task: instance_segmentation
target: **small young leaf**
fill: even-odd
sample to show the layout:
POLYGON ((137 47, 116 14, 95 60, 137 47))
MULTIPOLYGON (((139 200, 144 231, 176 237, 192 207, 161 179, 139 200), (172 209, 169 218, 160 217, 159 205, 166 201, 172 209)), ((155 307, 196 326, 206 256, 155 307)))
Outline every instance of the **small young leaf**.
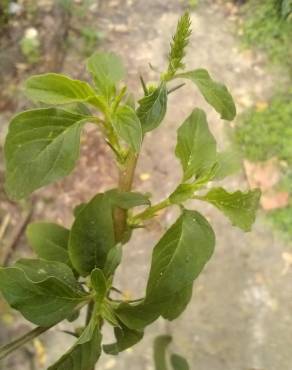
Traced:
POLYGON ((184 122, 178 130, 176 152, 175 150, 176 156, 180 159, 184 173, 183 181, 188 180, 194 176, 196 177, 203 176, 214 164, 216 160, 216 142, 208 127, 205 113, 200 109, 195 109, 191 114, 184 122))
POLYGON ((139 100, 139 106, 137 110, 137 114, 140 120, 142 126, 142 130, 144 134, 147 132, 152 130, 159 126, 163 119, 166 113, 167 105, 167 93, 166 84, 162 83, 159 87, 154 90, 151 94, 145 96, 139 100))
POLYGON ((129 209, 140 206, 145 205, 146 205, 150 206, 151 204, 148 194, 147 195, 137 192, 121 192, 117 189, 113 189, 106 192, 113 206, 119 207, 123 209, 129 209))
POLYGON ((213 80, 210 76, 207 70, 202 69, 195 70, 183 73, 177 74, 176 77, 189 79, 196 84, 196 85, 207 102, 220 114, 222 119, 231 121, 235 118, 236 114, 236 108, 232 97, 228 90, 224 85, 213 80))
POLYGON ((96 267, 103 269, 109 250, 114 247, 115 243, 114 229, 112 215, 112 206, 107 195, 105 194, 97 194, 92 200, 83 207, 77 215, 70 232, 69 245, 69 254, 73 267, 83 276, 87 276, 96 267))
POLYGON ((171 362, 173 370, 188 370, 190 369, 187 361, 185 358, 177 354, 172 354, 171 357, 171 362))
POLYGON ((256 214, 259 204, 261 193, 259 189, 254 190, 246 192, 237 191, 233 193, 228 193, 225 189, 221 188, 213 188, 205 195, 198 198, 207 201, 215 206, 219 209, 229 218, 233 225, 238 227, 245 231, 250 231, 251 227, 255 220, 256 214))
POLYGON ((29 225, 26 231, 27 238, 33 249, 40 258, 51 261, 57 261, 62 262, 66 264, 70 263, 68 252, 67 250, 69 237, 69 230, 59 225, 52 223, 36 222, 29 225))
POLYGON ((193 285, 192 283, 184 288, 180 291, 174 294, 168 302, 167 306, 165 308, 162 312, 161 314, 163 318, 168 320, 171 321, 175 319, 182 314, 182 313, 186 308, 192 297, 193 285))
POLYGON ((155 370, 168 370, 166 356, 166 352, 167 348, 171 342, 172 341, 172 337, 168 335, 162 335, 157 337, 156 337, 154 341, 154 358, 155 370))
POLYGON ((60 109, 49 108, 47 109, 38 109, 23 112, 14 117, 11 122, 5 144, 6 170, 6 189, 9 196, 13 199, 20 199, 25 197, 35 190, 42 187, 67 175, 72 171, 79 154, 79 146, 81 129, 84 122, 85 116, 73 114, 60 109))
POLYGON ((91 271, 91 282, 92 286, 94 289, 96 294, 95 296, 95 300, 99 305, 99 307, 102 303, 106 295, 107 291, 107 283, 104 275, 101 269, 95 268, 95 269, 91 271))
POLYGON ((209 182, 213 180, 217 176, 218 172, 219 165, 216 161, 215 164, 203 173, 192 183, 183 183, 178 186, 175 190, 169 197, 170 203, 175 204, 180 204, 184 202, 189 199, 193 198, 196 191, 201 189, 203 187, 209 182))
POLYGON ((135 152, 139 152, 141 147, 142 139, 142 130, 140 121, 135 111, 130 107, 126 105, 118 107, 113 117, 113 126, 119 137, 121 137, 135 152))
POLYGON ((74 80, 64 75, 52 73, 33 76, 28 79, 25 84, 26 95, 34 101, 56 105, 78 102, 85 102, 97 94, 90 85, 84 81, 74 80))
POLYGON ((91 74, 93 78, 99 93, 106 97, 108 100, 115 92, 115 86, 118 82, 124 78, 125 72, 123 64, 120 58, 116 55, 112 53, 95 52, 87 61, 87 69, 91 74))
POLYGON ((98 323, 90 322, 83 332, 78 340, 70 350, 64 354, 56 363, 48 368, 48 370, 91 370, 93 369, 101 354, 101 341, 102 337, 99 328, 98 323))
POLYGON ((26 319, 37 325, 44 326, 49 326, 58 322, 69 316, 87 297, 85 293, 81 290, 72 272, 67 265, 57 262, 38 260, 21 260, 16 263, 14 267, 0 268, 0 289, 10 306, 21 312, 26 319))
POLYGON ((134 330, 130 329, 123 325, 123 326, 114 328, 114 333, 117 341, 116 343, 108 344, 104 345, 103 348, 104 352, 108 354, 115 355, 133 346, 139 342, 143 338, 144 332, 142 331, 134 330))
POLYGON ((211 256, 214 250, 215 240, 214 232, 206 219, 202 215, 195 211, 184 210, 183 214, 177 220, 164 235, 153 249, 151 267, 147 285, 145 303, 164 303, 188 286, 196 279, 211 256))
POLYGON ((113 308, 109 302, 107 301, 105 301, 102 306, 101 309, 101 315, 104 320, 105 320, 111 325, 115 327, 120 327, 120 323, 115 313, 113 308))
POLYGON ((106 277, 109 277, 113 275, 116 269, 119 265, 121 263, 122 255, 122 246, 123 245, 119 244, 110 249, 110 250, 107 256, 103 270, 106 277))

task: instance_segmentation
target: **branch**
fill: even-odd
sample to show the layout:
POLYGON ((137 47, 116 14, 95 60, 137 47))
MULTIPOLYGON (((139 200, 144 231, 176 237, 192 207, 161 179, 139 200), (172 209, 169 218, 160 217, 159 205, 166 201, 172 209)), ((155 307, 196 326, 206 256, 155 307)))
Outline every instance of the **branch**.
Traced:
POLYGON ((48 327, 38 327, 20 337, 13 341, 1 347, 0 348, 0 360, 4 359, 5 357, 25 344, 30 341, 47 331, 55 325, 52 325, 48 327))
POLYGON ((184 86, 185 84, 186 83, 182 83, 168 90, 167 93, 168 95, 184 86))

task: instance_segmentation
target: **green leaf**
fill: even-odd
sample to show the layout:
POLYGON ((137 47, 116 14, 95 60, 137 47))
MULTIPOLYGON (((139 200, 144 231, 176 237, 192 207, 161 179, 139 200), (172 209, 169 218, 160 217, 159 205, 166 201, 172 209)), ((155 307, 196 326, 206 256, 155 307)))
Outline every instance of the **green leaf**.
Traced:
POLYGON ((107 290, 107 283, 104 275, 101 269, 95 268, 91 273, 91 282, 92 286, 94 289, 96 294, 95 296, 95 300, 98 304, 100 307, 106 296, 107 290))
POLYGON ((175 190, 169 197, 170 202, 173 204, 180 204, 189 199, 193 198, 196 191, 201 189, 203 187, 209 182, 213 180, 217 175, 218 171, 218 166, 219 166, 217 162, 215 162, 215 164, 203 173, 201 177, 199 177, 192 183, 183 183, 178 186, 175 190))
POLYGON ((174 370, 188 370, 190 369, 188 363, 185 358, 177 354, 172 354, 171 357, 171 362, 173 369, 174 370))
POLYGON ((155 89, 152 93, 146 96, 139 100, 139 106, 137 110, 137 114, 140 120, 142 126, 142 130, 144 134, 147 132, 152 130, 159 126, 163 119, 166 113, 167 105, 167 91, 166 84, 162 83, 159 87, 155 89))
POLYGON ((128 327, 132 329, 141 329, 153 322, 161 315, 171 320, 178 314, 184 310, 190 298, 191 292, 190 286, 202 270, 207 261, 209 260, 213 252, 215 243, 215 236, 211 227, 205 218, 196 211, 191 211, 185 210, 179 218, 170 228, 160 240, 153 250, 151 268, 146 290, 146 297, 141 303, 135 304, 122 303, 117 307, 115 311, 120 320, 128 327), (176 298, 176 308, 171 309, 170 306, 176 298))
POLYGON ((125 74, 125 70, 122 62, 120 58, 116 55, 112 53, 95 52, 87 61, 87 69, 91 74, 93 78, 97 88, 98 92, 104 96, 108 99, 115 93, 115 86, 118 82, 124 78, 125 74))
POLYGON ((218 164, 218 168, 217 168, 215 176, 215 180, 221 180, 228 176, 232 175, 240 169, 240 154, 235 151, 227 151, 223 152, 217 153, 217 158, 216 160, 218 164))
POLYGON ((52 73, 45 74, 33 76, 26 81, 25 86, 26 95, 34 101, 56 105, 78 102, 85 102, 91 99, 96 93, 88 83, 81 81, 72 79, 64 75, 52 73))
POLYGON ((78 308, 84 301, 88 299, 86 294, 80 288, 72 272, 68 266, 62 263, 42 260, 21 260, 16 263, 14 267, 0 268, 0 289, 10 306, 21 312, 26 319, 37 325, 44 326, 50 326, 64 319, 70 315, 74 309, 78 308))
POLYGON ((138 304, 131 304, 123 302, 115 309, 115 313, 123 324, 130 328, 134 330, 140 330, 144 328, 148 325, 155 321, 160 315, 161 311, 161 304, 156 305, 156 304, 152 302, 149 304, 144 301, 138 304))
POLYGON ((215 236, 213 231, 207 220, 200 214, 195 211, 184 210, 183 214, 177 220, 164 235, 153 249, 151 267, 146 290, 146 296, 145 303, 161 303, 164 308, 163 302, 166 302, 193 282, 201 272, 206 263, 210 258, 214 250, 215 242, 215 236))
POLYGON ((140 151, 141 146, 142 142, 142 130, 140 121, 135 111, 130 107, 126 105, 118 107, 114 115, 112 120, 113 126, 119 137, 121 137, 136 153, 140 151))
POLYGON ((194 284, 189 284, 191 285, 187 286, 180 291, 174 294, 168 302, 164 310, 162 313, 163 318, 171 321, 175 319, 182 314, 182 313, 186 308, 192 297, 193 285, 194 284))
POLYGON ((126 210, 139 206, 148 205, 150 207, 151 203, 149 199, 149 194, 144 194, 137 192, 122 192, 117 189, 113 189, 108 191, 107 192, 107 193, 113 205, 114 206, 119 207, 126 210))
POLYGON ((6 170, 6 188, 9 196, 13 199, 20 199, 25 197, 35 190, 42 187, 67 175, 72 171, 79 155, 80 134, 86 116, 79 115, 70 113, 63 110, 52 108, 46 109, 38 109, 23 112, 14 117, 11 122, 5 144, 6 170))
POLYGON ((69 230, 59 225, 52 223, 37 222, 35 223, 31 223, 26 230, 26 234, 29 242, 35 252, 40 258, 51 261, 57 261, 62 262, 66 264, 70 263, 68 252, 67 250, 69 237, 69 230))
POLYGON ((194 176, 199 177, 203 176, 214 164, 216 160, 216 142, 208 127, 205 113, 200 109, 195 109, 191 114, 184 122, 178 130, 176 152, 175 150, 176 156, 180 159, 184 173, 183 181, 188 180, 194 176))
POLYGON ((83 276, 87 276, 96 267, 103 269, 109 250, 114 247, 115 243, 114 228, 112 216, 112 206, 108 196, 105 194, 97 194, 92 200, 83 207, 77 215, 70 232, 69 245, 69 255, 74 268, 83 276))
POLYGON ((100 332, 99 327, 97 322, 91 322, 85 329, 76 343, 71 349, 66 353, 53 365, 48 368, 48 370, 91 370, 93 369, 101 354, 101 341, 102 337, 100 332))
POLYGON ((119 244, 110 249, 110 250, 107 255, 107 256, 103 270, 106 277, 109 277, 113 275, 117 267, 120 265, 122 257, 122 246, 123 245, 119 244))
POLYGON ((109 302, 105 300, 101 308, 101 314, 102 318, 108 322, 111 325, 115 327, 120 327, 120 323, 118 320, 117 316, 116 316, 113 308, 109 302))
POLYGON ((207 194, 198 199, 204 200, 211 203, 225 214, 229 218, 233 225, 238 227, 245 231, 250 231, 251 227, 255 220, 256 214, 259 204, 261 193, 259 189, 254 190, 245 192, 238 191, 231 193, 222 188, 215 188, 210 190, 207 194))
POLYGON ((189 79, 196 84, 196 85, 207 102, 220 114, 222 119, 225 119, 230 121, 234 119, 236 115, 236 108, 232 97, 226 86, 213 80, 210 76, 207 70, 202 69, 195 70, 183 73, 177 74, 176 77, 189 79))
POLYGON ((108 354, 115 355, 133 346, 138 343, 142 339, 144 335, 143 331, 134 330, 130 329, 123 325, 123 326, 114 328, 114 332, 116 339, 116 343, 108 344, 104 345, 103 348, 104 352, 108 354))
POLYGON ((163 335, 156 337, 154 341, 154 358, 155 370, 168 370, 167 362, 166 357, 166 352, 167 348, 171 342, 172 341, 172 337, 168 335, 163 335))

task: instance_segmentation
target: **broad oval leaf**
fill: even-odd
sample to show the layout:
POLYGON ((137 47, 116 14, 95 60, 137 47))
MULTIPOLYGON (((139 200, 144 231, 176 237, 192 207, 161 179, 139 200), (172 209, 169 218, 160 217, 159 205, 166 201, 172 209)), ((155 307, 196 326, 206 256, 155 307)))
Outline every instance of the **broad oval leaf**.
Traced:
POLYGON ((108 100, 115 92, 115 86, 119 81, 123 79, 125 75, 125 70, 121 58, 113 53, 96 52, 87 60, 87 70, 89 71, 93 78, 99 93, 106 97, 108 100))
POLYGON ((11 122, 5 144, 6 172, 6 189, 9 196, 13 199, 20 199, 26 197, 35 190, 42 187, 67 175, 72 171, 79 155, 80 135, 85 116, 70 113, 60 109, 49 108, 47 109, 38 109, 23 112, 14 117, 11 122))
POLYGON ((69 245, 69 254, 73 267, 83 276, 87 276, 96 267, 103 269, 109 250, 114 247, 115 243, 114 228, 112 216, 112 206, 108 196, 105 194, 97 194, 92 200, 83 207, 77 215, 70 232, 69 245))
POLYGON ((195 211, 184 210, 183 214, 179 218, 164 235, 153 249, 151 267, 147 285, 145 303, 161 303, 166 302, 193 282, 198 276, 213 253, 215 244, 215 235, 209 223, 202 215, 195 211))
POLYGON ((123 302, 115 309, 115 313, 121 322, 129 328, 136 330, 141 330, 156 320, 160 315, 163 308, 161 310, 161 303, 156 304, 152 302, 149 304, 144 301, 140 303, 136 304, 131 304, 123 302))
POLYGON ((168 301, 168 303, 165 308, 162 312, 161 314, 163 318, 171 321, 175 319, 182 314, 182 313, 186 308, 192 297, 193 286, 193 282, 191 284, 187 286, 180 291, 174 294, 168 301))
POLYGON ((221 116, 221 118, 230 121, 234 119, 236 115, 236 108, 232 97, 226 86, 213 80, 210 76, 207 70, 203 69, 199 69, 187 72, 176 75, 176 77, 188 79, 195 83, 198 88, 205 99, 221 116))
POLYGON ((142 130, 144 134, 147 132, 152 130, 159 126, 163 119, 166 113, 167 105, 167 91, 166 84, 162 83, 159 87, 155 89, 152 93, 146 96, 139 100, 139 106, 137 110, 137 114, 140 120, 142 126, 142 130))
POLYGON ((50 326, 66 318, 71 314, 73 310, 81 306, 84 301, 88 299, 87 295, 81 290, 72 272, 68 266, 62 263, 42 260, 19 260, 14 267, 0 268, 0 289, 10 306, 21 312, 26 319, 37 325, 44 326, 50 326))
POLYGON ((251 191, 244 192, 238 191, 231 193, 222 188, 212 188, 207 194, 203 196, 197 198, 207 201, 211 203, 225 214, 229 218, 233 225, 238 227, 245 231, 250 231, 253 223, 255 222, 256 212, 259 206, 259 202, 261 194, 260 190, 256 189, 251 191))
POLYGON ((27 96, 34 101, 55 105, 72 103, 77 102, 86 102, 96 95, 95 91, 92 88, 87 82, 72 79, 64 75, 53 73, 44 74, 33 76, 28 79, 25 84, 25 91, 27 96))
POLYGON ((69 230, 57 224, 51 223, 40 222, 30 223, 26 231, 26 234, 29 242, 33 249, 40 258, 51 261, 57 261, 69 264, 70 262, 67 247, 68 249, 69 230))
POLYGON ((85 329, 76 343, 73 347, 68 350, 56 363, 48 368, 48 370, 90 370, 94 369, 95 365, 99 358, 101 354, 101 344, 102 336, 97 322, 91 322, 85 329))
POLYGON ((140 121, 135 111, 130 106, 125 105, 119 106, 113 116, 113 121, 112 119, 113 126, 118 136, 124 140, 135 152, 139 152, 141 147, 142 141, 142 130, 140 121))
POLYGON ((122 327, 116 327, 114 328, 114 332, 116 340, 116 343, 108 344, 104 345, 103 348, 104 352, 108 354, 115 355, 133 346, 138 343, 142 339, 144 335, 144 331, 134 330, 129 328, 123 325, 120 326, 122 327))
POLYGON ((191 286, 193 282, 200 273, 213 252, 215 244, 215 236, 213 231, 207 220, 200 214, 195 211, 185 210, 176 222, 170 228, 153 249, 151 268, 146 290, 146 297, 142 302, 137 304, 121 303, 115 310, 116 314, 123 323, 129 328, 138 330, 143 328, 153 322, 161 315, 170 320, 174 319, 177 315, 183 311, 190 299, 191 293, 191 286), (169 305, 173 303, 175 299, 177 307, 173 309, 169 309, 169 305))
POLYGON ((190 369, 187 361, 185 358, 177 354, 172 354, 171 357, 171 362, 173 370, 188 370, 190 369))
POLYGON ((200 109, 195 109, 187 119, 183 123, 178 130, 176 150, 175 149, 176 156, 180 159, 183 169, 184 174, 183 179, 184 181, 188 180, 194 176, 199 177, 203 176, 205 173, 210 171, 216 160, 216 142, 208 127, 205 112, 200 109))

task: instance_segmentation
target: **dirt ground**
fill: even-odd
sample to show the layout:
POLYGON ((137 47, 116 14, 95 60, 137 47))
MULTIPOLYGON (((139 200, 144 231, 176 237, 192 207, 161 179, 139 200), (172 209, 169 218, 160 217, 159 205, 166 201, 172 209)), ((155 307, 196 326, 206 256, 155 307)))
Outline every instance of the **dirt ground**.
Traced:
MULTIPOLYGON (((153 338, 158 334, 170 333, 173 337, 173 349, 187 357, 192 370, 292 370, 292 319, 291 260, 287 259, 291 246, 280 240, 264 222, 260 213, 252 232, 246 234, 231 226, 228 220, 212 207, 191 202, 189 207, 197 207, 206 215, 214 227, 217 237, 216 252, 203 273, 196 282, 192 302, 180 318, 171 323, 162 320, 148 328, 143 341, 118 357, 103 356, 96 369, 137 370, 153 370, 152 351, 153 338)), ((101 29, 106 36, 99 48, 116 52, 122 56, 128 69, 128 82, 131 89, 138 97, 141 92, 138 77, 141 72, 148 81, 154 80, 157 74, 148 67, 149 61, 159 72, 164 69, 170 36, 183 9, 182 3, 175 0, 104 0, 90 10, 85 20, 101 29)), ((240 112, 254 102, 266 99, 270 94, 275 81, 282 83, 279 74, 266 70, 263 56, 241 49, 234 33, 233 15, 217 1, 202 1, 200 6, 192 13, 193 34, 187 60, 189 68, 205 67, 217 79, 227 84, 232 92, 240 112)), ((174 189, 180 178, 180 166, 173 153, 176 141, 176 129, 193 108, 198 105, 206 110, 211 129, 216 137, 221 148, 228 148, 228 132, 232 130, 232 126, 220 121, 217 114, 208 107, 192 86, 187 86, 170 96, 169 109, 165 122, 159 129, 147 136, 144 149, 139 162, 135 183, 137 190, 153 192, 153 201, 161 200, 174 189)), ((95 193, 115 184, 116 174, 112 165, 110 153, 97 134, 90 127, 84 135, 82 154, 77 168, 69 178, 38 192, 34 197, 34 217, 70 224, 72 206, 89 198, 95 193)), ((136 232, 134 238, 125 250, 124 262, 118 272, 116 285, 133 296, 140 295, 145 286, 152 246, 159 238, 165 227, 172 223, 176 214, 176 209, 162 213, 146 230, 136 232)), ((34 368, 30 362, 32 349, 38 353, 38 360, 50 364, 73 342, 69 336, 60 331, 69 325, 63 324, 41 337, 34 345, 9 358, 1 369, 45 369, 39 362, 34 368), (46 357, 41 351, 45 347, 46 357)), ((69 48, 62 71, 76 77, 84 77, 81 55, 73 48, 69 48)), ((1 324, 1 340, 6 343, 7 337, 28 329, 23 320, 13 314, 14 326, 1 324)), ((224 186, 230 189, 247 187, 244 173, 224 180, 224 186)), ((17 214, 15 205, 7 203, 2 194, 2 212, 7 211, 17 214)), ((29 253, 23 239, 12 259, 29 253)), ((12 111, 2 109, 0 120, 3 128, 12 111)), ((20 109, 28 103, 19 100, 16 109, 20 109)), ((104 335, 110 342, 111 336, 109 329, 104 335)), ((7 310, 6 321, 12 320, 7 310)), ((46 23, 53 20, 47 15, 46 23)))

